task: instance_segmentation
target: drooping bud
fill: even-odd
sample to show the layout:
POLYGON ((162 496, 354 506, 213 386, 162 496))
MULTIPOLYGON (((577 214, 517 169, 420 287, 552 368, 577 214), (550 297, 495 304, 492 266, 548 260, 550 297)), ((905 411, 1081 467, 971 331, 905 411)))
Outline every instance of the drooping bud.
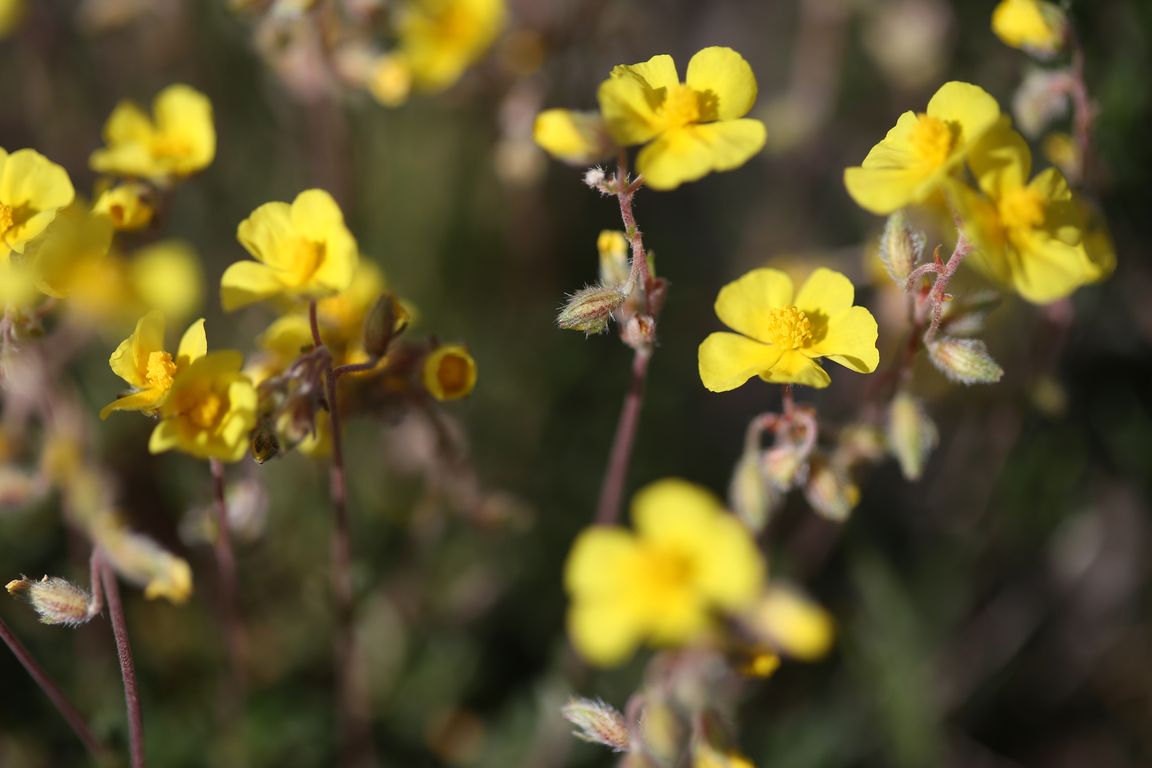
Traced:
POLYGON ((889 410, 887 428, 887 437, 890 450, 897 460, 906 479, 914 481, 921 478, 927 458, 938 443, 938 432, 936 426, 927 415, 920 401, 912 396, 907 391, 901 390, 894 398, 889 410))
POLYGON ((36 611, 42 623, 52 625, 79 626, 90 620, 96 613, 91 594, 62 578, 45 576, 39 581, 23 578, 9 582, 6 586, 8 593, 26 602, 36 611))
POLYGON ((729 486, 729 501, 733 511, 755 533, 761 532, 768 523, 773 512, 780 505, 781 495, 775 486, 770 483, 763 467, 763 452, 758 445, 751 445, 743 454, 736 464, 729 486))
POLYGON ((367 315, 364 325, 364 341, 365 353, 374 358, 379 358, 385 355, 391 342, 407 328, 410 322, 410 315, 397 298, 389 292, 380 296, 367 315))
POLYGON ((583 112, 561 109, 549 109, 536 116, 533 131, 534 139, 538 145, 555 158, 571 165, 589 165, 610 156, 616 149, 601 115, 595 112, 583 112))
POLYGON ((562 715, 579 729, 572 734, 585 741, 604 745, 616 752, 625 752, 629 750, 630 736, 623 714, 600 699, 572 698, 562 709, 562 715))
POLYGON ((599 334, 606 331, 611 315, 625 302, 627 296, 619 286, 593 285, 580 290, 570 296, 567 302, 557 317, 557 324, 561 329, 582 331, 589 335, 599 334))
POLYGON ((96 542, 113 568, 126 580, 144 588, 146 598, 153 599, 163 597, 176 605, 185 602, 192 592, 192 576, 190 567, 187 561, 170 553, 150 538, 114 524, 97 526, 93 531, 96 542))
POLYGON ((935 367, 952 381, 967 385, 998 382, 1003 374, 1003 370, 990 355, 983 341, 976 339, 961 339, 946 337, 928 343, 929 356, 935 367))
POLYGON ((843 522, 859 502, 860 494, 858 487, 848 478, 845 472, 822 457, 814 457, 811 462, 808 478, 804 488, 805 498, 816 513, 835 522, 843 522))
POLYGON ((808 468, 808 455, 802 451, 800 445, 789 443, 782 443, 764 452, 763 461, 763 472, 773 487, 780 492, 787 492, 806 479, 808 468))
POLYGON ((749 628, 758 638, 788 656, 806 661, 815 660, 825 655, 831 647, 835 633, 834 623, 830 615, 820 606, 790 587, 773 586, 750 611, 746 619, 749 628))
POLYGON ((888 217, 880 243, 879 256, 887 272, 893 281, 903 288, 909 276, 923 257, 926 243, 924 236, 909 227, 906 214, 901 210, 888 217))
POLYGON ((622 286, 627 283, 629 276, 629 244, 623 232, 615 230, 603 230, 598 237, 597 243, 600 259, 600 280, 602 285, 609 286, 622 286))

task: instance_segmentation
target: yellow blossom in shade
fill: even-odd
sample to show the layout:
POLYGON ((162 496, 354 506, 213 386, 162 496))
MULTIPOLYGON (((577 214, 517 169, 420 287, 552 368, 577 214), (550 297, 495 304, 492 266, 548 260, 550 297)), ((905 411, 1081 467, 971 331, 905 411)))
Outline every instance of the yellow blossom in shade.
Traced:
POLYGON ((691 643, 711 629, 715 612, 740 610, 754 601, 762 585, 765 565, 749 532, 707 490, 680 479, 665 479, 647 486, 636 495, 631 508, 636 533, 614 526, 595 526, 584 531, 576 541, 565 565, 565 587, 571 598, 567 624, 574 647, 590 662, 607 666, 623 662, 639 644, 649 642, 663 647, 691 643))
POLYGON ((156 453, 176 449, 200 458, 233 462, 241 460, 248 450, 249 434, 256 422, 257 392, 251 381, 241 371, 244 357, 237 351, 228 350, 205 354, 177 375, 160 410, 160 422, 151 434, 149 452, 156 453))
POLYGON ((742 117, 751 110, 757 95, 757 84, 750 66, 737 52, 725 47, 709 47, 698 52, 689 62, 685 82, 681 83, 672 57, 660 54, 640 64, 616 66, 598 90, 600 109, 611 137, 621 146, 643 145, 635 165, 649 187, 666 191, 715 171, 735 170, 763 148, 767 132, 762 121, 742 117))
POLYGON ((152 311, 140 319, 133 333, 120 344, 109 359, 110 368, 133 389, 131 393, 105 406, 99 414, 103 420, 114 411, 123 410, 142 411, 149 414, 157 411, 164 402, 178 375, 206 353, 207 345, 203 319, 197 320, 184 333, 175 356, 164 350, 165 320, 162 312, 152 311))
POLYGON ((187 85, 174 84, 161 91, 154 100, 152 117, 147 116, 134 102, 124 101, 116 106, 104 127, 105 148, 97 150, 90 156, 90 166, 94 171, 163 182, 173 177, 186 176, 206 168, 215 157, 216 137, 211 104, 205 95, 187 85))
POLYGON ((992 12, 992 30, 1007 45, 1015 48, 1024 49, 1043 55, 1049 55, 1058 51, 1063 45, 1067 21, 1062 10, 1051 3, 1034 0, 1002 0, 992 12))
POLYGON ((115 229, 123 231, 134 231, 142 229, 152 222, 155 210, 152 201, 152 192, 148 186, 138 183, 128 183, 115 186, 102 192, 93 207, 95 213, 107 216, 111 221, 115 229))
POLYGON ((187 318, 203 305, 204 281, 200 258, 189 242, 178 240, 162 240, 140 249, 132 254, 128 265, 129 279, 133 290, 146 309, 159 309, 169 318, 187 318))
POLYGON ((943 85, 930 100, 925 113, 905 112, 882 141, 870 151, 861 166, 845 169, 844 180, 849 194, 862 207, 876 214, 888 214, 908 205, 923 202, 949 182, 969 151, 1000 119, 999 106, 993 97, 975 85, 953 81, 943 85))
POLYGON ((446 345, 435 348, 425 359, 422 370, 422 378, 425 388, 436 400, 445 401, 463 398, 473 391, 477 377, 477 368, 474 360, 464 347, 457 345, 446 345))
POLYGON ((976 246, 969 260, 994 280, 1011 287, 1027 300, 1036 303, 1049 303, 1098 278, 1098 270, 1089 257, 1083 242, 1083 222, 1064 177, 1057 169, 1049 168, 1030 181, 1031 155, 1027 143, 1020 135, 1006 126, 1000 126, 970 155, 969 162, 983 195, 964 187, 959 197, 965 232, 976 246))
POLYGON ((600 115, 595 112, 584 112, 562 109, 550 109, 538 114, 534 122, 533 133, 534 141, 549 154, 563 162, 575 165, 587 165, 606 158, 612 154, 615 146, 600 115))
POLYGON ((65 170, 34 150, 23 149, 10 153, 0 147, 0 259, 6 259, 11 252, 23 253, 27 244, 42 234, 54 220, 59 210, 71 204, 75 195, 73 186, 65 170))
POLYGON ((880 362, 876 342, 878 331, 876 321, 866 308, 854 305, 854 286, 845 275, 825 268, 816 269, 794 296, 792 280, 782 271, 762 267, 721 288, 714 307, 719 319, 739 333, 711 333, 699 347, 699 372, 704 386, 715 393, 735 389, 755 375, 768 382, 802 384, 819 388, 828 386, 831 378, 816 360, 825 357, 858 373, 872 373, 880 362))
POLYGON ((301 192, 292 203, 272 202, 261 206, 239 225, 237 234, 239 241, 256 260, 233 263, 224 273, 221 284, 221 301, 226 312, 263 300, 276 297, 307 299, 325 298, 346 289, 351 283, 359 260, 356 241, 345 225, 342 212, 329 193, 318 188, 301 192))
POLYGON ((495 39, 503 24, 505 13, 504 0, 407 0, 400 5, 397 27, 399 51, 410 72, 413 83, 422 90, 437 91, 449 87, 461 77, 465 69, 481 57, 495 39))
POLYGON ((745 618, 749 629, 755 636, 766 639, 775 648, 791 657, 804 661, 813 661, 825 656, 832 646, 835 635, 835 625, 830 615, 820 606, 789 587, 771 587, 747 613, 745 618))

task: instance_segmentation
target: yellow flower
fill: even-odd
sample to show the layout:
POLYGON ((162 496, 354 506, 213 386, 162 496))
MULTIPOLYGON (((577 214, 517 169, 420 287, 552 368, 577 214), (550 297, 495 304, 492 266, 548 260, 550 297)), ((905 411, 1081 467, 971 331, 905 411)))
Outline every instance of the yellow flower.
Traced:
POLYGON ((142 229, 152 222, 154 212, 150 189, 146 185, 138 183, 125 183, 110 188, 101 193, 93 207, 95 213, 107 216, 118 231, 134 231, 142 229))
MULTIPOLYGON (((105 307, 104 298, 99 294, 106 289, 105 280, 96 278, 103 271, 113 237, 113 229, 109 218, 93 214, 85 205, 78 202, 59 211, 37 245, 32 260, 40 288, 45 294, 58 298, 72 298, 85 307, 105 307)), ((116 291, 115 301, 122 300, 121 291, 116 291)))
POLYGON ((207 354, 197 359, 177 376, 160 411, 161 420, 152 433, 149 445, 150 452, 158 453, 176 448, 199 458, 236 462, 243 458, 248 448, 249 434, 256 422, 257 392, 250 380, 241 372, 244 357, 237 351, 227 350, 207 354))
POLYGON ((1064 41, 1066 20, 1062 11, 1053 4, 1036 0, 1002 0, 992 13, 992 30, 1006 45, 1035 52, 1045 56, 1058 52, 1064 41))
POLYGON ((619 146, 645 145, 637 157, 637 169, 649 187, 665 191, 713 172, 731 170, 744 164, 764 146, 767 132, 762 121, 742 117, 754 106, 758 87, 750 65, 731 48, 711 47, 699 51, 689 62, 685 83, 681 83, 672 57, 660 54, 641 64, 616 66, 598 90, 599 105, 609 132, 619 146))
POLYGON ((163 240, 151 244, 133 253, 129 265, 129 277, 132 289, 146 308, 161 310, 168 318, 185 318, 197 311, 203 303, 204 281, 200 259, 191 245, 183 240, 163 240))
POLYGON ((1063 175, 1057 169, 1049 168, 1030 181, 1031 156, 1027 143, 1020 135, 1005 125, 992 132, 970 156, 969 163, 984 195, 967 188, 962 189, 959 199, 966 233, 976 246, 970 258, 971 262, 996 281, 1012 287, 1027 300, 1036 303, 1048 303, 1064 297, 1082 285, 1092 282, 1100 276, 1084 246, 1082 218, 1063 175))
POLYGON ((203 319, 198 320, 189 327, 182 337, 175 357, 164 349, 165 321, 163 313, 153 310, 139 320, 133 333, 120 344, 108 360, 111 370, 132 387, 133 392, 112 402, 101 410, 100 417, 105 420, 111 412, 119 410, 135 410, 150 414, 156 412, 164 402, 172 387, 175 377, 206 353, 207 345, 203 319))
POLYGON ((422 377, 425 388, 436 400, 445 401, 463 398, 473 391, 477 378, 477 368, 474 360, 464 347, 457 345, 446 345, 435 348, 425 359, 422 371, 422 377))
POLYGON ((114 569, 125 579, 144 588, 146 599, 164 598, 175 604, 185 603, 192 591, 192 576, 190 567, 187 561, 170 553, 150 538, 126 528, 117 518, 112 521, 99 523, 92 527, 92 534, 97 544, 114 569))
POLYGON ((998 103, 980 87, 956 81, 944 84, 929 101, 926 113, 905 112, 883 140, 870 151, 860 167, 846 168, 844 179, 849 194, 862 207, 876 214, 889 214, 910 204, 923 202, 934 192, 947 185, 967 153, 1001 119, 998 103))
POLYGON ((504 0, 409 0, 401 6, 398 24, 399 50, 416 86, 427 91, 437 91, 448 87, 458 80, 466 68, 479 58, 489 47, 502 27, 505 11, 504 0))
POLYGON ((299 194, 292 203, 272 202, 261 206, 239 225, 237 235, 240 242, 257 261, 237 262, 228 267, 222 278, 221 299, 225 311, 232 311, 249 304, 274 297, 314 299, 332 295, 346 289, 352 281, 358 262, 357 243, 346 226, 338 205, 326 191, 311 188, 299 194))
POLYGON ((616 526, 595 526, 583 532, 576 541, 565 565, 565 586, 572 599, 567 623, 573 644, 584 657, 597 665, 612 665, 624 661, 643 641, 665 646, 691 643, 709 630, 715 611, 737 611, 755 600, 762 586, 764 563, 749 533, 707 490, 679 479, 664 479, 642 489, 633 500, 632 514, 637 534, 616 526))
POLYGON ((610 156, 614 150, 614 144, 600 115, 595 112, 584 112, 562 109, 549 109, 536 116, 533 129, 534 141, 547 152, 560 161, 574 165, 589 165, 610 156))
POLYGON ((358 263, 351 282, 346 289, 335 295, 318 302, 317 313, 323 339, 332 351, 337 365, 363 362, 368 359, 363 347, 365 319, 387 286, 384 274, 377 264, 363 258, 358 263))
POLYGON ((699 372, 704 386, 715 393, 735 389, 757 374, 766 382, 802 384, 819 388, 827 387, 831 379, 816 359, 825 357, 858 373, 873 373, 879 362, 876 321, 866 308, 854 305, 854 287, 845 275, 822 267, 813 272, 793 299, 793 283, 786 273, 762 267, 721 288, 714 307, 718 317, 738 334, 723 332, 710 334, 699 347, 699 372))
POLYGON ((42 234, 55 218, 58 210, 71 204, 74 198, 74 189, 66 171, 34 150, 24 149, 9 153, 0 147, 0 260, 6 260, 10 252, 23 253, 27 244, 42 234))
POLYGON ((154 100, 152 119, 133 102, 123 101, 116 106, 104 127, 105 148, 94 151, 89 162, 94 171, 136 178, 146 178, 161 183, 173 177, 182 177, 204 169, 214 160, 216 141, 211 104, 205 95, 186 85, 174 84, 161 91, 154 100))
POLYGON ((0 38, 5 38, 12 34, 23 19, 26 11, 26 0, 0 0, 0 38))

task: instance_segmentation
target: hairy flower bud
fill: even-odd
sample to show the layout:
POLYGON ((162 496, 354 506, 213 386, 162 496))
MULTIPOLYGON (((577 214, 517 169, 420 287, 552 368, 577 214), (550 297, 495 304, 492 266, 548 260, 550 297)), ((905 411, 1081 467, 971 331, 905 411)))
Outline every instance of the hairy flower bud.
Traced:
POLYGON ((734 512, 755 533, 762 531, 769 521, 772 513, 780 504, 781 495, 773 484, 769 483, 763 465, 763 452, 757 444, 747 449, 736 464, 729 486, 729 502, 734 512))
POLYGON ((566 304, 557 317, 557 324, 561 329, 583 331, 589 336, 606 331, 612 313, 622 305, 628 295, 618 286, 593 285, 580 290, 570 296, 566 304))
POLYGON ((923 257, 926 242, 924 236, 909 227, 906 214, 901 210, 888 217, 880 243, 879 257, 892 280, 902 287, 905 286, 908 277, 923 257))
POLYGON ((952 381, 967 385, 998 382, 1003 374, 1003 370, 990 355, 983 341, 975 339, 961 339, 947 337, 927 343, 929 356, 934 366, 952 381))
POLYGON ((562 709, 562 715, 579 729, 573 734, 584 741, 605 745, 617 752, 628 752, 630 735, 623 715, 616 709, 599 699, 573 698, 562 709))
POLYGON ((834 466, 822 457, 814 457, 810 465, 809 476, 804 488, 805 497, 816 513, 832 521, 843 522, 858 503, 860 494, 857 487, 840 468, 834 466))
POLYGON ((7 591, 12 595, 25 601, 36 611, 42 623, 52 625, 79 626, 90 620, 96 612, 92 598, 86 591, 61 578, 44 576, 40 581, 23 578, 9 582, 6 586, 7 591))
POLYGON ((773 487, 779 491, 786 492, 805 480, 808 468, 807 453, 801 451, 801 446, 787 443, 774 447, 764 452, 763 461, 763 472, 773 487))
POLYGON ((927 459, 938 442, 938 433, 935 425, 925 412, 920 401, 902 389, 893 400, 888 413, 887 437, 890 450, 897 460, 906 479, 913 481, 920 479, 927 459))

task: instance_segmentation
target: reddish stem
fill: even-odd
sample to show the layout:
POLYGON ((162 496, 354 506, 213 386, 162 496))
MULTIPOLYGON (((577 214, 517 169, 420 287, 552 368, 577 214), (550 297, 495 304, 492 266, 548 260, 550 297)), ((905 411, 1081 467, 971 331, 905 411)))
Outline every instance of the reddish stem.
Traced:
POLYGON ((238 605, 237 571, 229 521, 225 491, 225 472, 223 463, 216 459, 210 459, 212 479, 216 532, 213 544, 217 570, 220 605, 226 630, 230 664, 232 669, 231 685, 235 705, 243 700, 247 666, 247 638, 238 605))
POLYGON ((619 517, 620 505, 637 429, 651 353, 647 350, 639 349, 634 352, 632 367, 632 377, 618 422, 609 458, 609 462, 601 487, 595 522, 604 525, 614 524, 619 517))
POLYGON ((102 560, 101 567, 103 585, 116 644, 122 677, 128 718, 131 764, 132 768, 144 768, 145 762, 142 715, 132 653, 120 594, 115 575, 107 563, 102 560))

